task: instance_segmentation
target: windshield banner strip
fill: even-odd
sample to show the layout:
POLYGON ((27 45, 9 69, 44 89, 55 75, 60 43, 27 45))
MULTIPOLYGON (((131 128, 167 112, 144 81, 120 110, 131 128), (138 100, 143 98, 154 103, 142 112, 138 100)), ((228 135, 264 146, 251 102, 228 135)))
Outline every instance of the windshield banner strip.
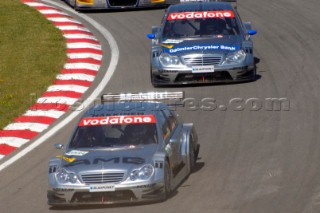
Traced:
POLYGON ((114 116, 100 117, 84 118, 80 121, 79 126, 93 126, 104 125, 123 124, 143 124, 156 123, 156 119, 155 119, 154 115, 141 115, 137 116, 114 116))
POLYGON ((168 15, 167 20, 177 20, 192 19, 211 18, 234 18, 234 14, 233 11, 229 10, 221 11, 210 11, 192 12, 187 12, 171 13, 168 15))

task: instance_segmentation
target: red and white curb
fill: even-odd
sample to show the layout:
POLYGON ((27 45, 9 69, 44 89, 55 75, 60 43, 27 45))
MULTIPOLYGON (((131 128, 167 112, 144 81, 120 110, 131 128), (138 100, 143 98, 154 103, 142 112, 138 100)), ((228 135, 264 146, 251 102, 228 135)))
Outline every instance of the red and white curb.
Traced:
POLYGON ((64 114, 81 96, 90 86, 101 66, 103 53, 100 43, 88 29, 69 15, 61 11, 56 8, 34 0, 20 0, 25 4, 36 9, 55 25, 59 29, 63 32, 63 36, 67 39, 67 62, 54 82, 40 98, 21 116, 16 118, 14 122, 8 125, 2 130, 0 130, 0 159, 1 159, 23 145, 27 143, 40 133, 46 129, 56 120, 64 114))

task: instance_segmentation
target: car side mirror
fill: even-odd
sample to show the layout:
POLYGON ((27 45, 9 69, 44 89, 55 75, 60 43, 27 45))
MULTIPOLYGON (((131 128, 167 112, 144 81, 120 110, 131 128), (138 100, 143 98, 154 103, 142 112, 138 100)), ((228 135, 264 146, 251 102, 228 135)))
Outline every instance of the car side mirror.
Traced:
POLYGON ((62 144, 56 144, 53 146, 57 149, 62 150, 64 147, 64 145, 62 144))
POLYGON ((155 34, 147 34, 147 38, 152 39, 154 39, 156 37, 155 34))
POLYGON ((257 34, 257 31, 255 30, 251 29, 246 32, 251 36, 257 34))

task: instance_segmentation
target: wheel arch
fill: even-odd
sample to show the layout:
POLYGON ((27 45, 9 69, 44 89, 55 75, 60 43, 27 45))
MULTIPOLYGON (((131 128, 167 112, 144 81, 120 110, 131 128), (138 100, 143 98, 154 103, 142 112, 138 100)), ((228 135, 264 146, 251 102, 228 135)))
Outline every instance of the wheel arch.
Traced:
POLYGON ((194 126, 193 123, 186 123, 184 124, 183 125, 183 142, 182 146, 183 152, 184 155, 188 155, 190 151, 189 148, 190 143, 193 143, 193 146, 195 150, 198 144, 198 137, 194 126))

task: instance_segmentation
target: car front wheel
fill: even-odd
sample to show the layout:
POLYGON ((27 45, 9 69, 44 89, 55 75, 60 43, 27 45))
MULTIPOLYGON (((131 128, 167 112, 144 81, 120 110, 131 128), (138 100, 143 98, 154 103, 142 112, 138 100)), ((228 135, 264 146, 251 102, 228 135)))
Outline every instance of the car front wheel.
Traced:
POLYGON ((155 88, 159 87, 159 86, 156 82, 155 84, 154 75, 152 73, 151 68, 150 71, 150 79, 153 86, 155 88))
POLYGON ((77 0, 75 0, 74 3, 73 7, 74 9, 74 10, 78 11, 77 0))

